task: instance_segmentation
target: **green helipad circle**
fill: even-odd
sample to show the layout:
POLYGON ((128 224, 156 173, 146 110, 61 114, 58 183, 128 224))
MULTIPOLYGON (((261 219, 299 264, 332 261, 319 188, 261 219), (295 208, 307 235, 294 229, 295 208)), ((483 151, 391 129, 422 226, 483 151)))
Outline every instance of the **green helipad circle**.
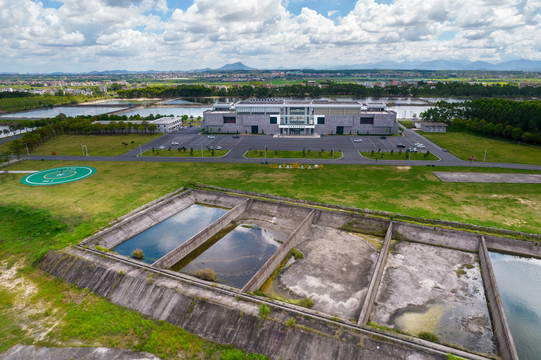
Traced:
POLYGON ((71 166, 69 167, 62 167, 43 170, 26 176, 21 179, 21 183, 34 186, 50 185, 63 184, 83 179, 95 173, 97 169, 86 166, 71 166))

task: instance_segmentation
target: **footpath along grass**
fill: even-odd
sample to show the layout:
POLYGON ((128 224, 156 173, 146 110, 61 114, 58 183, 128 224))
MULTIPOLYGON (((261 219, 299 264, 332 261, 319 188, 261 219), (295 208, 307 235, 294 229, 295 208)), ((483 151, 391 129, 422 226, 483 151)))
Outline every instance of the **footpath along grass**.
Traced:
POLYGON ((90 156, 110 156, 121 155, 163 135, 160 132, 155 134, 131 134, 109 135, 60 135, 49 140, 36 148, 31 155, 51 155, 54 151, 57 155, 74 156, 82 156, 82 144, 86 145, 90 156))
POLYGON ((387 160, 428 160, 426 161, 435 160, 439 160, 438 157, 431 153, 427 155, 424 153, 409 153, 405 152, 401 153, 397 152, 389 153, 391 152, 361 152, 361 155, 366 158, 372 159, 387 160))
POLYGON ((333 156, 332 150, 326 151, 328 150, 323 151, 317 150, 315 151, 306 149, 305 151, 287 151, 271 150, 267 149, 266 154, 264 150, 250 150, 244 155, 248 158, 271 158, 294 159, 337 159, 342 157, 342 152, 338 151, 335 151, 333 156))
POLYGON ((541 146, 535 146, 508 140, 499 139, 467 132, 458 132, 436 133, 422 133, 422 135, 442 147, 448 150, 454 155, 463 160, 468 160, 474 153, 477 161, 483 161, 485 150, 487 148, 486 162, 493 162, 516 163, 536 165, 541 165, 541 146))

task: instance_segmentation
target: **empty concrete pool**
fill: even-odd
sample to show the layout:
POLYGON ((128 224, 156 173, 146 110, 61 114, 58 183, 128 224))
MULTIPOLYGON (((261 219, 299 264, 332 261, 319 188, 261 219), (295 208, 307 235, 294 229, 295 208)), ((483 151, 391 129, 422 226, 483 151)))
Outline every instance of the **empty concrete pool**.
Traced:
POLYGON ((139 249, 143 251, 143 261, 150 264, 157 260, 184 242, 222 216, 229 210, 226 209, 206 206, 197 204, 194 204, 179 212, 115 247, 113 250, 122 255, 132 256, 134 250, 139 249))
POLYGON ((275 252, 282 242, 286 240, 287 236, 284 232, 268 229, 257 225, 242 224, 233 225, 216 235, 195 251, 173 266, 172 269, 188 274, 196 275, 199 270, 210 269, 215 273, 216 281, 233 287, 242 288, 248 281, 275 252))

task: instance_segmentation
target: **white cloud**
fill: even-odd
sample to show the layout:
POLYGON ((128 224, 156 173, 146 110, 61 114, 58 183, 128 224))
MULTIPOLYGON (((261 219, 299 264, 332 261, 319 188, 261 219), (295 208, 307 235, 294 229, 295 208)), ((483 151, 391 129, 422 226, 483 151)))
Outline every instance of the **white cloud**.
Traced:
POLYGON ((298 16, 287 10, 288 0, 196 0, 188 9, 167 9, 167 0, 63 0, 60 9, 45 8, 36 0, 0 0, 0 46, 6 50, 0 65, 4 71, 86 71, 98 66, 139 70, 148 69, 165 70, 216 67, 232 61, 242 61, 253 67, 304 66, 330 66, 361 63, 383 60, 478 59, 502 61, 514 58, 541 59, 541 50, 533 34, 541 33, 541 0, 482 0, 474 2, 467 0, 396 0, 389 4, 379 4, 372 0, 358 0, 353 10, 341 17, 337 10, 328 11, 326 15, 311 9, 308 1, 298 16), (437 38, 444 32, 457 32, 452 40, 442 41, 437 38))

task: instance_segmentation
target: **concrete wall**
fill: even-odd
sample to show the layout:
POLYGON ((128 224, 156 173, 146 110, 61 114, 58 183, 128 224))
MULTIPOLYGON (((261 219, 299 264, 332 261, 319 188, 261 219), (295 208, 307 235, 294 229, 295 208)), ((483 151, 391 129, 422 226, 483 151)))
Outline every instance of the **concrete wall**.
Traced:
POLYGON ((311 225, 316 211, 312 210, 287 239, 279 248, 267 261, 261 268, 246 284, 243 288, 241 292, 253 292, 259 289, 263 284, 271 275, 289 251, 298 244, 311 225))
POLYGON ((248 203, 248 199, 245 199, 244 201, 218 219, 210 225, 193 236, 185 242, 174 249, 152 264, 152 266, 162 268, 168 268, 180 261, 186 256, 203 244, 220 231, 245 211, 246 207, 248 203))
POLYGON ((267 319, 259 316, 259 303, 251 299, 244 301, 233 293, 220 292, 219 288, 199 286, 164 275, 156 274, 150 279, 150 272, 130 262, 121 262, 73 248, 69 253, 49 252, 40 264, 41 269, 78 286, 89 289, 115 303, 155 319, 163 320, 213 341, 234 346, 248 352, 261 353, 273 359, 323 360, 334 359, 375 359, 382 360, 405 359, 419 359, 430 360, 443 359, 446 351, 465 356, 462 352, 436 345, 437 351, 428 346, 402 340, 396 337, 391 338, 383 334, 349 326, 337 325, 302 315, 292 310, 276 309, 270 304, 271 313, 267 319), (283 323, 290 318, 296 319, 296 325, 288 327, 283 323))
POLYGON ((153 206, 142 211, 107 229, 86 240, 84 244, 95 246, 99 245, 106 248, 111 249, 123 242, 144 231, 160 222, 194 204, 195 200, 190 190, 176 196, 157 203, 153 206))
POLYGON ((484 236, 481 236, 479 251, 479 256, 481 268, 481 272, 483 279, 487 296, 489 308, 492 316, 492 324, 499 346, 500 353, 503 360, 519 360, 518 356, 505 314, 491 263, 484 236))
POLYGON ((374 270, 361 312, 359 317, 358 324, 363 325, 367 323, 372 309, 373 304, 377 295, 378 290, 384 271, 388 253, 390 246, 393 230, 393 224, 392 221, 389 225, 385 238, 383 246, 379 254, 375 269, 374 270))
POLYGON ((206 204, 214 206, 222 207, 231 209, 238 205, 242 203, 246 200, 244 197, 235 196, 223 193, 219 193, 199 190, 195 189, 193 193, 195 200, 198 203, 206 204))
POLYGON ((484 235, 486 242, 487 248, 490 250, 527 256, 533 256, 541 258, 541 242, 527 241, 517 239, 513 239, 504 237, 500 237, 491 235, 484 235))
POLYGON ((395 222, 393 237, 398 240, 403 240, 412 241, 432 245, 442 246, 470 252, 477 252, 479 248, 479 238, 478 234, 469 232, 446 229, 402 222, 395 222))

